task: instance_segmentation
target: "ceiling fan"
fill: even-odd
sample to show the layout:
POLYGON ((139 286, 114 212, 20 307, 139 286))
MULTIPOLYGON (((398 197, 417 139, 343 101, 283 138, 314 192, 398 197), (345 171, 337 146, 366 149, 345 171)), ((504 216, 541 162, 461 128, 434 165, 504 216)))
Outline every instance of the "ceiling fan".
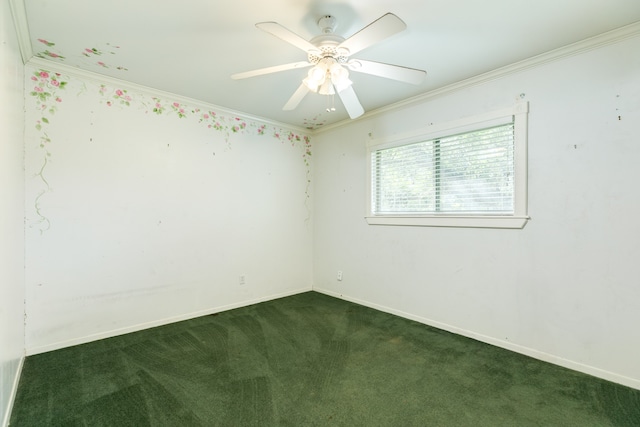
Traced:
POLYGON ((299 36, 276 22, 263 22, 256 24, 256 27, 281 39, 306 52, 307 60, 249 71, 232 75, 232 79, 241 79, 298 68, 312 67, 298 88, 284 106, 282 110, 293 110, 310 91, 324 95, 333 95, 337 93, 349 115, 353 119, 363 114, 364 110, 352 86, 352 82, 349 78, 349 71, 359 72, 413 84, 420 84, 426 76, 426 71, 412 68, 359 59, 351 59, 350 56, 370 46, 406 29, 406 24, 394 14, 387 13, 346 39, 334 33, 337 23, 335 16, 326 15, 319 19, 318 24, 323 33, 308 41, 299 36))

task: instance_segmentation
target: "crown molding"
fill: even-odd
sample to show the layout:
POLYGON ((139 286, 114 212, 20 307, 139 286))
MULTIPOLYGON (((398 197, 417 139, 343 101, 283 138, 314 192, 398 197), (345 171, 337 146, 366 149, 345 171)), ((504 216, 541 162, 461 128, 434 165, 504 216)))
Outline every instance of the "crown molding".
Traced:
POLYGON ((30 40, 29 29, 24 2, 24 0, 9 0, 9 5, 16 32, 19 50, 21 55, 23 64, 26 64, 33 56, 33 52, 30 40))
MULTIPOLYGON (((560 60, 608 45, 616 43, 640 35, 640 21, 628 25, 543 53, 473 77, 450 84, 378 109, 367 112, 355 120, 359 121, 374 117, 378 115, 421 103, 431 99, 465 89, 529 69, 560 60)), ((314 130, 315 135, 353 123, 354 120, 345 120, 314 130)))
POLYGON ((309 129, 267 119, 262 117, 250 115, 249 114, 199 100, 124 80, 89 71, 38 57, 32 57, 25 65, 49 71, 53 71, 83 80, 97 84, 105 84, 130 91, 143 93, 153 97, 177 102, 199 108, 203 110, 211 110, 229 116, 240 117, 249 121, 257 122, 293 131, 305 135, 312 135, 309 129))

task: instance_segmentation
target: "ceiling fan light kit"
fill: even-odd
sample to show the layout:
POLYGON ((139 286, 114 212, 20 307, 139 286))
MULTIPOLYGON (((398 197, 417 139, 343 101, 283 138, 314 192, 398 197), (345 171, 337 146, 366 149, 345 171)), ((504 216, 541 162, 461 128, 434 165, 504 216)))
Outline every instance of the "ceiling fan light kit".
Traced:
MULTIPOLYGON (((406 29, 406 24, 394 14, 387 13, 353 35, 346 39, 334 33, 337 23, 336 17, 326 15, 319 19, 318 24, 322 33, 308 41, 275 22, 264 22, 256 24, 257 27, 291 44, 307 53, 307 62, 299 62, 264 68, 232 75, 232 79, 242 79, 282 71, 312 66, 301 84, 284 106, 283 110, 294 110, 309 92, 317 93, 321 95, 331 95, 338 94, 349 116, 353 119, 363 114, 364 110, 353 88, 353 83, 349 77, 349 70, 413 84, 420 84, 426 76, 426 71, 401 66, 362 60, 349 59, 349 56, 406 29)), ((334 107, 326 109, 334 112, 334 107)))
POLYGON ((347 88, 353 83, 349 78, 349 72, 333 58, 327 57, 322 59, 319 63, 309 70, 307 78, 303 79, 303 83, 311 92, 316 92, 322 95, 332 95, 347 88))

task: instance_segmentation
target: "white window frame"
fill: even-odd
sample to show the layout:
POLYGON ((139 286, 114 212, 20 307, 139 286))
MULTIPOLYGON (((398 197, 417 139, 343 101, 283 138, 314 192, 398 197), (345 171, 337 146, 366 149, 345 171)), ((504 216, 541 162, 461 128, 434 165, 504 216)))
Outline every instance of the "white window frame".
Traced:
POLYGON ((365 219, 369 225, 425 226, 446 227, 503 228, 522 229, 530 219, 528 215, 527 150, 528 102, 518 102, 512 107, 494 111, 479 115, 439 124, 433 125, 389 138, 370 140, 367 146, 367 184, 366 193, 367 207, 365 219), (415 214, 374 214, 372 208, 372 154, 379 150, 440 138, 465 132, 470 132, 513 121, 514 130, 514 213, 509 215, 474 214, 470 215, 458 215, 445 213, 415 214))

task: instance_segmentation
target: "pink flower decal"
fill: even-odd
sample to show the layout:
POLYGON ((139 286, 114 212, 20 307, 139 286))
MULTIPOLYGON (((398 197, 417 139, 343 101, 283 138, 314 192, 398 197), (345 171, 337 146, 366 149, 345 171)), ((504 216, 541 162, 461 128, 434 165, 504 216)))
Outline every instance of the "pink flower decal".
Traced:
POLYGON ((179 118, 185 118, 186 116, 186 111, 183 106, 182 108, 179 102, 173 102, 171 105, 171 107, 177 114, 179 118))
MULTIPOLYGON (((37 130, 42 131, 46 125, 50 123, 49 119, 57 111, 57 107, 56 103, 62 103, 62 98, 56 94, 57 89, 62 89, 66 86, 67 82, 60 80, 60 74, 47 71, 42 69, 33 73, 31 80, 37 83, 29 94, 37 100, 37 106, 41 111, 42 117, 37 121, 35 126, 37 130)), ((49 142, 48 138, 45 133, 40 139, 44 142, 49 142)))
POLYGON ((154 97, 153 100, 155 101, 155 105, 153 109, 153 112, 159 115, 163 113, 164 109, 159 99, 154 97))
POLYGON ((102 53, 102 52, 95 48, 85 48, 81 55, 83 55, 87 57, 91 56, 89 54, 97 55, 101 55, 102 53))
MULTIPOLYGON (((118 102, 123 105, 130 106, 130 102, 132 101, 132 98, 128 95, 126 90, 118 89, 117 89, 112 93, 114 93, 112 98, 120 101, 118 102)), ((108 105, 112 105, 113 104, 107 103, 108 105)))

